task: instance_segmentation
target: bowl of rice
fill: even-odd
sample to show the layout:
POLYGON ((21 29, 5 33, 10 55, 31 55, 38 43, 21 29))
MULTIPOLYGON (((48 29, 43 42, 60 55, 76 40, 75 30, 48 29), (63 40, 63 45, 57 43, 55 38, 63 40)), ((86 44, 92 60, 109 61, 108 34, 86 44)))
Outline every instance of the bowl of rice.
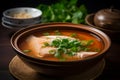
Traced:
POLYGON ((29 7, 19 7, 15 8, 12 8, 4 11, 3 13, 2 22, 11 26, 18 27, 23 27, 35 24, 40 23, 42 12, 42 11, 35 8, 29 7))

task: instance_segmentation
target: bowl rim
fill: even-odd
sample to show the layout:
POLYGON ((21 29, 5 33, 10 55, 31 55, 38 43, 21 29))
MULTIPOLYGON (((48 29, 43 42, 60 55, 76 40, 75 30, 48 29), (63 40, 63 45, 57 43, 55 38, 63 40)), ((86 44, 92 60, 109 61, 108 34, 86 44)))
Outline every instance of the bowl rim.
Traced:
POLYGON ((18 20, 25 20, 37 18, 41 16, 42 16, 42 11, 39 9, 32 7, 14 7, 16 8, 11 8, 4 11, 3 12, 3 16, 9 19, 18 20), (31 9, 35 10, 39 12, 39 15, 35 16, 36 17, 26 18, 14 18, 11 16, 5 14, 9 11, 17 10, 15 9, 31 9))
POLYGON ((49 63, 59 63, 57 62, 62 63, 66 63, 71 62, 69 63, 73 62, 71 63, 77 62, 81 62, 96 58, 98 56, 102 55, 103 54, 110 48, 111 42, 110 38, 103 32, 95 28, 91 27, 87 25, 79 24, 67 23, 55 22, 53 23, 43 23, 30 26, 23 29, 19 30, 14 34, 13 35, 11 38, 10 42, 12 46, 18 53, 16 54, 18 54, 25 57, 26 58, 30 60, 33 60, 34 62, 34 60, 38 62, 41 61, 49 63), (50 26, 54 27, 57 26, 55 27, 60 26, 70 27, 74 26, 77 30, 77 28, 85 30, 89 30, 88 31, 95 34, 101 38, 102 37, 103 37, 102 40, 104 39, 106 41, 102 44, 105 44, 106 47, 98 54, 94 56, 84 59, 80 60, 66 61, 53 61, 47 60, 39 59, 29 56, 25 54, 21 51, 20 50, 17 45, 17 42, 15 42, 18 40, 20 36, 32 30, 33 29, 34 30, 44 28, 50 27, 50 26), (16 39, 13 38, 17 37, 16 38, 16 39), (37 27, 32 27, 35 26, 37 27), (17 40, 15 41, 13 40, 17 40))
POLYGON ((5 17, 2 17, 2 22, 6 23, 12 26, 17 26, 15 27, 19 26, 17 27, 22 27, 31 25, 36 24, 42 22, 39 20, 38 22, 37 20, 31 23, 26 23, 22 24, 14 23, 16 22, 13 23, 7 20, 5 20, 5 17))

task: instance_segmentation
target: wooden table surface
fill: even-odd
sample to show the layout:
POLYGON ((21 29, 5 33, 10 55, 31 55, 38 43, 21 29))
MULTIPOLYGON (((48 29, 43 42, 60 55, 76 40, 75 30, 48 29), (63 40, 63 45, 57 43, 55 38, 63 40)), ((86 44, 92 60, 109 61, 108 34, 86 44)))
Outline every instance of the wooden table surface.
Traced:
MULTIPOLYGON (((6 28, 1 25, 0 26, 0 80, 14 80, 9 71, 9 63, 11 60, 16 54, 13 50, 10 43, 10 38, 14 32, 11 30, 6 28)), ((95 80, 120 80, 120 42, 113 42, 113 40, 110 48, 108 52, 105 57, 105 61, 106 63, 103 73, 95 80)))

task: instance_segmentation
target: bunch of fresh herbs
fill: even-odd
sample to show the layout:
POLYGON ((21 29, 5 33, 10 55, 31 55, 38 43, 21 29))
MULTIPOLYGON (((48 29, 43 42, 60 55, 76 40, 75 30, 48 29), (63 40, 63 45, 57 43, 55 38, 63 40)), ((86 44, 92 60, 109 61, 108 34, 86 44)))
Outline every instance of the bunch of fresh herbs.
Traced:
POLYGON ((69 22, 77 24, 81 24, 79 23, 84 24, 85 24, 85 18, 87 14, 87 10, 85 6, 86 5, 81 4, 83 5, 77 6, 77 0, 60 0, 60 1, 54 4, 49 5, 41 4, 40 4, 36 7, 41 10, 42 10, 42 14, 43 12, 41 20, 42 23, 51 22, 69 22))

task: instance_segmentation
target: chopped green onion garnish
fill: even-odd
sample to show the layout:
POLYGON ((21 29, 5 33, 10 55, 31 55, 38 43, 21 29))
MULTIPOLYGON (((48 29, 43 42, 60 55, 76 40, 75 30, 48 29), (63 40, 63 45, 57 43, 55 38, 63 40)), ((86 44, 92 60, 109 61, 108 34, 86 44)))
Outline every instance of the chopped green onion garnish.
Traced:
POLYGON ((73 37, 77 37, 77 34, 75 33, 73 33, 69 36, 73 37))
POLYGON ((61 32, 58 30, 56 30, 54 31, 55 35, 61 35, 61 32))
POLYGON ((87 42, 87 46, 91 45, 94 41, 92 40, 88 40, 87 42))
POLYGON ((49 46, 49 44, 50 43, 46 42, 44 44, 45 48, 47 46, 49 46))
POLYGON ((60 44, 61 40, 60 39, 56 39, 52 41, 51 46, 58 47, 60 44))
POLYGON ((24 53, 28 53, 32 51, 30 50, 23 50, 24 53))
POLYGON ((96 52, 100 52, 100 49, 96 48, 94 48, 95 53, 96 52))
POLYGON ((55 50, 50 50, 49 53, 54 55, 55 57, 59 59, 63 59, 63 55, 65 54, 69 56, 73 56, 78 52, 83 51, 87 51, 92 50, 88 47, 93 43, 93 40, 82 40, 80 41, 76 39, 62 38, 57 38, 53 40, 50 44, 46 42, 44 43, 44 47, 49 46, 54 47, 57 49, 55 50))
POLYGON ((72 56, 76 54, 78 52, 82 51, 86 51, 91 50, 87 47, 92 44, 93 41, 92 40, 86 41, 81 41, 74 39, 76 40, 71 40, 67 38, 62 38, 64 39, 60 38, 58 39, 54 39, 51 44, 52 46, 57 48, 57 49, 55 53, 55 57, 59 58, 60 56, 61 58, 62 54, 66 54, 72 56))
POLYGON ((50 50, 49 53, 51 54, 55 54, 56 50, 50 50))
POLYGON ((65 59, 67 58, 61 58, 58 60, 63 61, 67 60, 65 59))
POLYGON ((45 36, 47 36, 51 34, 47 32, 42 34, 45 36))
POLYGON ((85 46, 89 46, 95 41, 91 40, 83 40, 82 42, 81 40, 81 45, 85 46))

